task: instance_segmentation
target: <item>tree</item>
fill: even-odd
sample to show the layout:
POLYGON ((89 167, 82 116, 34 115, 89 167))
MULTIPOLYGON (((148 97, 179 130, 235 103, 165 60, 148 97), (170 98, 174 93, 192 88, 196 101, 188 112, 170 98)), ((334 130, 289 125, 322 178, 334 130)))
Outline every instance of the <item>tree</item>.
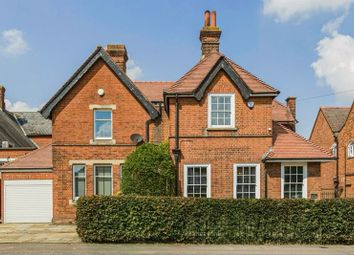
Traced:
POLYGON ((140 146, 128 156, 123 166, 122 179, 122 193, 126 195, 131 194, 147 196, 169 196, 174 195, 175 179, 175 168, 169 152, 169 147, 168 143, 160 143, 159 145, 147 143, 140 146))

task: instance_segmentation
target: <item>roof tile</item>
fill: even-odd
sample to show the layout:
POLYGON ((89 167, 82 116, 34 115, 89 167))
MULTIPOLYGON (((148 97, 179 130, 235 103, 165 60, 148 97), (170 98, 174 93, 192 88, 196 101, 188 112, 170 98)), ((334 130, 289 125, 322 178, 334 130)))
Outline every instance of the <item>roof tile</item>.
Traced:
POLYGON ((0 171, 2 169, 48 169, 53 168, 52 159, 52 145, 50 144, 38 149, 33 151, 6 164, 0 167, 0 171))
POLYGON ((332 132, 339 132, 345 123, 346 120, 350 111, 350 107, 321 107, 321 109, 329 125, 332 130, 332 132))
POLYGON ((266 160, 283 159, 310 159, 332 159, 333 157, 330 152, 325 150, 294 132, 280 124, 275 123, 273 128, 274 136, 274 140, 273 145, 269 153, 265 158, 266 160))

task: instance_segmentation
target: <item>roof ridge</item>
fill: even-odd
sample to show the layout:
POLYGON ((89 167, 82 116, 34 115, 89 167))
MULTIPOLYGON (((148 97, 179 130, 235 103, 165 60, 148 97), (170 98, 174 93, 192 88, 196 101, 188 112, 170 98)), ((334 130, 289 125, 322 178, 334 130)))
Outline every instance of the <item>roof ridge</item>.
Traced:
POLYGON ((333 109, 337 108, 342 109, 351 109, 351 106, 320 106, 321 109, 333 109))
POLYGON ((34 153, 38 153, 38 151, 40 151, 44 149, 49 146, 52 146, 52 143, 48 144, 47 144, 42 147, 36 149, 26 154, 16 158, 15 160, 11 161, 10 161, 6 163, 1 166, 0 165, 0 169, 3 168, 8 167, 6 166, 11 166, 11 164, 12 164, 16 161, 20 159, 22 159, 30 156, 34 154, 34 153))
POLYGON ((332 155, 327 151, 318 145, 309 140, 305 138, 299 134, 295 132, 290 129, 279 123, 275 123, 278 125, 289 133, 290 133, 301 139, 317 148, 318 149, 322 152, 330 156, 334 156, 332 155))
POLYGON ((289 109, 288 106, 281 102, 275 99, 274 100, 275 102, 284 107, 288 109, 289 109))
POLYGON ((161 83, 172 82, 176 82, 174 81, 166 81, 168 80, 164 81, 146 81, 136 80, 132 82, 148 83, 161 83))
POLYGON ((187 76, 194 71, 197 67, 203 63, 213 55, 217 54, 218 56, 219 54, 220 58, 225 56, 223 54, 216 52, 214 52, 212 53, 206 57, 202 59, 197 63, 187 72, 171 86, 169 89, 172 89, 178 86, 180 82, 186 78, 186 76, 187 76))
MULTIPOLYGON (((276 91, 280 91, 279 90, 268 84, 261 79, 259 77, 247 70, 243 67, 236 63, 232 60, 229 58, 225 56, 226 60, 237 66, 237 67, 241 69, 246 73, 249 75, 253 76, 256 80, 260 82, 264 85, 268 87, 268 88, 276 91)), ((237 72, 236 69, 235 72, 237 72)))

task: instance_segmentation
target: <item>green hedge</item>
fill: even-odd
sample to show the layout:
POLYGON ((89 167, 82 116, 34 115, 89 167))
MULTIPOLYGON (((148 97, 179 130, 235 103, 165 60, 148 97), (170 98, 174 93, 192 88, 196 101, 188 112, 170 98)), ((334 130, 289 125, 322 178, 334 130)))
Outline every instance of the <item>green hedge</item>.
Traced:
POLYGON ((141 145, 128 156, 123 166, 122 180, 121 189, 123 194, 128 195, 153 196, 169 196, 174 195, 175 188, 175 168, 172 160, 170 156, 169 147, 169 143, 151 144, 149 143, 141 145))
POLYGON ((354 200, 323 200, 319 201, 299 200, 268 200, 264 199, 256 200, 210 199, 194 199, 163 197, 133 197, 129 196, 113 197, 104 196, 100 197, 81 197, 77 204, 77 231, 82 240, 86 242, 113 242, 117 243, 132 242, 172 242, 195 243, 216 243, 255 244, 274 243, 283 244, 288 243, 317 244, 354 244, 354 200))

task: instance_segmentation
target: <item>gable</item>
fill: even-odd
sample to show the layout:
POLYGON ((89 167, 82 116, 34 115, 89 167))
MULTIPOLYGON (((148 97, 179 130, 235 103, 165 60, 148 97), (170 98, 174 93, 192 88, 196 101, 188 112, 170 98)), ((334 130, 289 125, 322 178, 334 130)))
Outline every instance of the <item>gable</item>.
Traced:
POLYGON ((244 99, 247 100, 251 97, 267 96, 276 97, 279 93, 279 91, 266 84, 233 62, 229 59, 218 53, 214 53, 202 60, 166 91, 165 90, 164 96, 165 98, 173 96, 177 94, 181 96, 192 96, 199 101, 204 97, 206 89, 207 89, 220 71, 224 71, 232 81, 234 85, 238 88, 244 99))
POLYGON ((156 119, 159 115, 158 111, 154 107, 144 96, 124 72, 121 71, 102 47, 97 47, 97 48, 72 76, 57 92, 46 104, 42 109, 41 112, 44 117, 47 118, 51 117, 52 111, 69 92, 78 82, 91 68, 99 59, 102 59, 109 67, 119 80, 121 80, 124 85, 145 109, 149 114, 151 119, 156 119))

